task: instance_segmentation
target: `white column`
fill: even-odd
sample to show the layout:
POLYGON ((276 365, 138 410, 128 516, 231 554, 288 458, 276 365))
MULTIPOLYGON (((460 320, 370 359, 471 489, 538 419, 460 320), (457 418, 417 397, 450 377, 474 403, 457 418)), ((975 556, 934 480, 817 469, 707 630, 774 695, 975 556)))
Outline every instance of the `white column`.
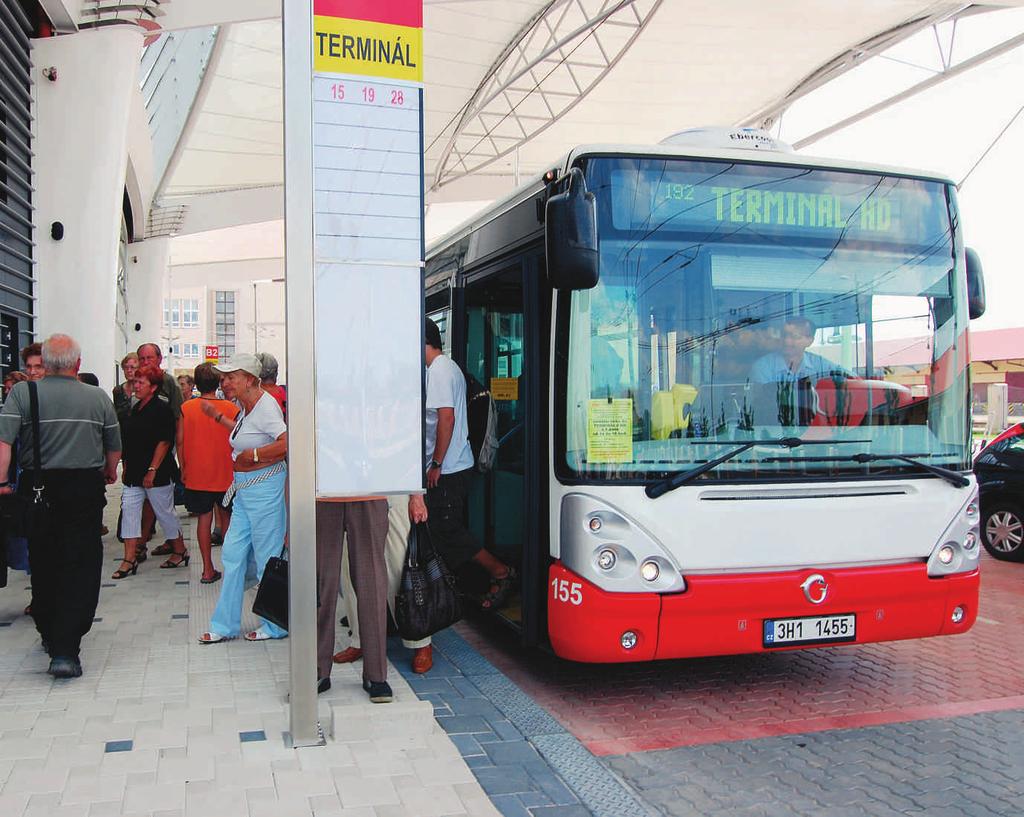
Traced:
POLYGON ((162 314, 165 282, 167 277, 169 258, 170 239, 166 237, 157 237, 129 244, 127 271, 127 330, 129 351, 133 351, 143 343, 153 342, 162 344, 162 314))
POLYGON ((110 388, 119 346, 116 342, 116 279, 127 162, 129 124, 133 93, 137 93, 141 38, 135 29, 116 28, 33 40, 33 71, 35 106, 34 141, 36 251, 38 286, 38 337, 62 331, 75 337, 82 346, 83 369, 97 373, 103 386, 110 388), (62 240, 51 238, 51 224, 61 222, 64 233, 62 240), (56 68, 56 82, 43 78, 41 71, 56 68))

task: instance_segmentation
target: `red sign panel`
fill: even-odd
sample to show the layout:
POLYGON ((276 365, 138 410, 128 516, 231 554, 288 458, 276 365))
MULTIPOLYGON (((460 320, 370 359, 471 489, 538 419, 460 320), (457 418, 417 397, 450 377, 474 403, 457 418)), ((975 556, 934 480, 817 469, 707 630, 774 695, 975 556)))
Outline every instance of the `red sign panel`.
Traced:
POLYGON ((384 3, 380 0, 314 0, 314 15, 366 21, 416 28, 422 28, 423 12, 423 0, 388 0, 384 3))

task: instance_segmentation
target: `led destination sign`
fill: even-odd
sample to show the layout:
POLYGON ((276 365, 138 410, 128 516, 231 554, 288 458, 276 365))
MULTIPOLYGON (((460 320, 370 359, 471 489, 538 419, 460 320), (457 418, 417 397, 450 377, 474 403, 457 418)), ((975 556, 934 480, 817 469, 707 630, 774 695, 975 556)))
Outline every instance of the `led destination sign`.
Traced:
POLYGON ((941 182, 796 168, 745 166, 677 161, 627 160, 610 171, 613 225, 619 229, 651 229, 692 232, 751 228, 766 233, 782 232, 835 239, 841 235, 916 243, 924 236, 934 236, 948 228, 948 212, 941 182))
MULTIPOLYGON (((828 192, 804 192, 750 188, 736 188, 717 186, 701 186, 683 183, 665 183, 660 186, 655 196, 654 215, 661 216, 666 212, 670 213, 682 203, 690 202, 693 207, 699 202, 705 204, 714 201, 715 222, 770 224, 817 228, 845 227, 850 219, 860 230, 888 233, 894 225, 894 204, 899 209, 901 200, 866 198, 862 195, 852 202, 850 197, 828 192)), ((900 216, 898 211, 895 216, 897 222, 900 216)))

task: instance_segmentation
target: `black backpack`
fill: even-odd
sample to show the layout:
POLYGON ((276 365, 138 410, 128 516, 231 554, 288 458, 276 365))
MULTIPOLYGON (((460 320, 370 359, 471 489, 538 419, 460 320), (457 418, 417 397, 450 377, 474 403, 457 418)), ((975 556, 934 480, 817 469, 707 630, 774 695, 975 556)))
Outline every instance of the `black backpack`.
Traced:
POLYGON ((466 386, 466 414, 469 440, 477 470, 482 473, 490 472, 496 458, 498 443, 496 431, 496 411, 491 393, 476 377, 464 371, 466 386))

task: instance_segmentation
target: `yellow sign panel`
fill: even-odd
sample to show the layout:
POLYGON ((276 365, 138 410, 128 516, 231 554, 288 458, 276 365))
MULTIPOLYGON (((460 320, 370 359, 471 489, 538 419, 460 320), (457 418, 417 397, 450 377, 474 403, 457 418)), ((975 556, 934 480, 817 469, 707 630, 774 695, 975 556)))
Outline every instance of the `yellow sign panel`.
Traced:
POLYGON ((314 71, 319 72, 380 77, 415 82, 422 82, 422 29, 384 23, 329 17, 317 15, 314 19, 314 71))
POLYGON ((495 401, 514 401, 518 400, 518 378, 512 378, 492 377, 490 381, 490 391, 492 396, 495 401))
POLYGON ((587 463, 624 463, 633 461, 632 438, 632 429, 633 409, 632 400, 628 398, 610 400, 604 399, 590 400, 588 408, 587 446, 587 463))

